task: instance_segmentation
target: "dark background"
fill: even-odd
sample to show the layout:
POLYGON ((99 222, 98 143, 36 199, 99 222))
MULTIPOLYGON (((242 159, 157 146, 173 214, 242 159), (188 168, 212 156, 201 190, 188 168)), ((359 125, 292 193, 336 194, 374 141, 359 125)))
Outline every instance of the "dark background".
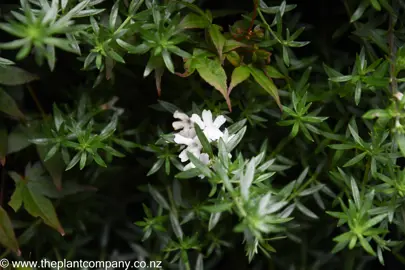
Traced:
MULTIPOLYGON (((139 203, 145 199, 146 194, 137 191, 140 184, 148 183, 151 179, 145 177, 149 167, 137 166, 148 160, 154 160, 154 156, 144 152, 137 150, 126 158, 115 162, 116 170, 105 174, 99 179, 96 185, 99 190, 96 195, 92 195, 97 202, 94 206, 89 208, 97 216, 106 218, 100 220, 90 217, 87 221, 92 233, 101 236, 89 241, 88 252, 78 256, 92 256, 92 245, 96 251, 99 247, 106 252, 110 252, 114 249, 129 252, 126 242, 113 231, 119 231, 142 216, 143 212, 139 203), (105 235, 105 227, 99 226, 100 223, 108 224, 108 248, 103 246, 101 235, 105 235), (127 169, 133 168, 136 163, 136 169, 127 169)), ((354 56, 361 46, 350 38, 351 27, 339 40, 333 40, 332 36, 336 29, 342 25, 348 23, 349 18, 342 1, 320 0, 294 0, 286 3, 299 5, 294 12, 301 15, 299 22, 308 28, 299 39, 306 40, 311 40, 311 44, 303 48, 296 50, 297 54, 305 56, 316 54, 320 56, 320 62, 331 63, 334 57, 335 51, 345 52, 354 56)), ((149 106, 156 103, 157 97, 152 76, 143 80, 142 75, 145 62, 137 61, 125 67, 119 67, 123 72, 116 72, 115 85, 105 82, 95 89, 91 90, 89 94, 100 99, 105 96, 117 95, 120 99, 118 105, 126 110, 124 122, 129 126, 142 122, 147 116, 152 119, 155 114, 158 119, 162 115, 152 110, 149 106)), ((32 84, 42 105, 47 112, 51 112, 52 103, 71 103, 75 96, 84 90, 79 85, 91 85, 97 74, 90 72, 80 71, 82 64, 74 56, 58 51, 55 72, 49 72, 47 66, 39 68, 34 64, 32 59, 26 59, 18 65, 40 76, 41 80, 32 84)), ((163 79, 163 90, 161 99, 174 103, 187 98, 182 90, 183 80, 167 74, 163 79), (176 85, 180 91, 169 91, 170 85, 176 85)), ((252 1, 246 0, 200 0, 200 6, 206 9, 216 10, 229 8, 249 11, 253 9, 252 1)), ((242 244, 227 253, 218 269, 251 269, 247 262, 242 244)), ((24 166, 35 154, 31 148, 15 156, 8 162, 7 167, 16 170, 22 170, 24 166)), ((386 261, 386 267, 381 266, 376 260, 369 269, 402 269, 403 267, 391 253, 385 253, 384 257, 386 261)), ((281 243, 279 248, 275 245, 280 254, 285 254, 291 257, 295 253, 298 257, 301 251, 298 245, 285 245, 281 243)), ((220 24, 226 28, 240 18, 240 14, 219 19, 216 23, 220 24)), ((13 181, 3 179, 6 202, 14 189, 13 181)), ((36 107, 31 98, 27 95, 23 101, 25 111, 35 111, 36 107)), ((76 206, 64 214, 67 219, 72 218, 84 211, 76 206)), ((327 250, 331 250, 330 236, 317 248, 327 250)), ((315 224, 306 235, 316 237, 318 232, 315 224)), ((13 52, 2 51, 2 56, 13 59, 13 52)), ((0 39, 3 41, 11 38, 2 32, 0 39)), ((141 139, 148 136, 147 132, 139 135, 141 139)), ((145 126, 151 126, 156 123, 147 122, 145 126)), ((265 268, 261 269, 282 269, 280 268, 265 268)), ((319 226, 325 223, 320 220, 319 226)), ((66 241, 74 240, 67 237, 66 241)), ((280 1, 273 1, 276 5, 280 1)), ((37 244, 42 243, 38 240, 37 244)), ((278 256, 277 252, 274 257, 278 256)))

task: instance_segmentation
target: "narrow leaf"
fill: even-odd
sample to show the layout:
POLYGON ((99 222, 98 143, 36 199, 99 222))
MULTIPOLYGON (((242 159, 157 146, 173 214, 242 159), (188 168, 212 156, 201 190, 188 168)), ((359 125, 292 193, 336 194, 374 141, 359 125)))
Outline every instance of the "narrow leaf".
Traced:
POLYGON ((248 79, 250 75, 250 69, 246 66, 239 66, 233 70, 231 78, 231 82, 228 89, 228 94, 229 96, 231 92, 234 87, 239 84, 248 79))
POLYGON ((24 116, 20 110, 19 109, 16 103, 12 97, 8 95, 5 91, 0 88, 0 111, 1 111, 9 115, 19 118, 24 118, 24 116))
POLYGON ((279 96, 277 87, 275 85, 271 79, 266 76, 264 72, 259 69, 255 68, 256 67, 249 66, 250 70, 250 72, 257 83, 272 96, 275 100, 280 109, 282 109, 282 107, 279 96))
POLYGON ((19 257, 21 253, 21 251, 20 253, 18 242, 14 233, 14 232, 11 221, 7 214, 5 210, 0 206, 0 243, 5 247, 15 252, 19 257))

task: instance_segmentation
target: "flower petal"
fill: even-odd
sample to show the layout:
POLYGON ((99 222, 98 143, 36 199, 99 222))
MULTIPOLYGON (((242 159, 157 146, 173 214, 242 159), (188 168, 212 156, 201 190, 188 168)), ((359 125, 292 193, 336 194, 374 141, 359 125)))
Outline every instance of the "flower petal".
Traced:
POLYGON ((198 158, 199 158, 199 157, 201 153, 201 147, 199 145, 195 144, 192 145, 188 147, 187 148, 188 151, 190 152, 198 158))
POLYGON ((173 117, 179 119, 183 121, 185 121, 189 120, 189 116, 186 114, 179 111, 175 111, 173 115, 173 117))
POLYGON ((196 135, 195 129, 193 128, 184 128, 183 130, 179 132, 180 135, 185 137, 188 138, 194 138, 196 135))
POLYGON ((212 114, 210 110, 203 110, 202 114, 202 118, 204 122, 205 126, 212 125, 213 121, 212 118, 212 114))
POLYGON ((175 143, 180 144, 191 145, 193 143, 193 139, 189 138, 187 138, 179 134, 175 134, 174 141, 175 143))
POLYGON ((195 168, 195 165, 191 162, 187 164, 183 169, 185 171, 189 170, 190 169, 195 168))
POLYGON ((208 140, 211 141, 215 141, 219 139, 219 138, 223 136, 223 133, 217 128, 213 126, 209 126, 204 129, 204 133, 208 140))
POLYGON ((209 164, 210 161, 209 156, 207 153, 202 153, 200 156, 200 161, 206 165, 209 164))
POLYGON ((201 118, 197 114, 193 114, 191 118, 191 119, 194 123, 198 124, 198 126, 202 129, 206 128, 205 127, 205 125, 201 118))
POLYGON ((174 129, 175 130, 183 129, 185 127, 185 123, 181 121, 175 121, 177 122, 173 122, 172 125, 172 126, 174 129))
POLYGON ((180 157, 181 162, 185 162, 189 160, 188 156, 187 155, 188 150, 187 148, 185 149, 179 154, 179 159, 180 157))
POLYGON ((221 115, 219 116, 218 116, 215 120, 213 124, 215 127, 219 128, 226 122, 226 118, 222 115, 221 115))

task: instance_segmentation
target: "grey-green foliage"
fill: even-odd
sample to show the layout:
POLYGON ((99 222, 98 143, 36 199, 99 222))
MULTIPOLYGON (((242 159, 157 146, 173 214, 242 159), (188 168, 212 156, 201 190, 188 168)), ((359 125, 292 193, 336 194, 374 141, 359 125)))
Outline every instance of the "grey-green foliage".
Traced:
MULTIPOLYGON (((0 200, 0 243, 9 249, 2 256, 23 251, 21 259, 31 259, 24 252, 40 233, 37 227, 43 222, 63 235, 66 231, 76 237, 73 244, 49 234, 37 246, 34 256, 39 259, 45 256, 79 258, 105 259, 110 228, 115 216, 104 223, 104 208, 115 200, 80 194, 95 189, 86 185, 105 184, 103 173, 113 173, 108 182, 114 182, 118 170, 144 176, 133 192, 135 199, 118 197, 118 201, 135 201, 141 210, 125 231, 116 231, 136 254, 130 259, 147 260, 162 260, 164 267, 176 269, 215 269, 219 261, 235 249, 243 249, 248 263, 257 269, 268 263, 275 269, 363 269, 371 258, 384 265, 385 254, 393 253, 404 262, 400 252, 404 244, 405 220, 404 210, 405 174, 402 163, 405 156, 405 100, 402 93, 405 86, 404 3, 398 0, 343 1, 342 5, 348 14, 347 23, 336 30, 332 38, 344 38, 351 33, 357 43, 355 51, 337 52, 338 58, 323 62, 319 49, 303 57, 300 50, 312 41, 296 15, 297 6, 283 1, 275 5, 267 1, 252 0, 252 12, 245 14, 228 28, 218 25, 216 19, 222 16, 220 12, 201 9, 196 1, 115 0, 21 0, 0 24, 0 29, 11 35, 12 40, 0 44, 0 49, 14 51, 16 62, 0 57, 0 121, 0 166, 28 162, 24 173, 19 172, 21 166, 3 168, 16 185, 7 195, 10 212, 0 200), (32 82, 41 78, 16 66, 21 60, 34 58, 40 68, 45 59, 51 71, 57 72, 58 56, 66 53, 76 56, 87 79, 76 92, 70 93, 70 105, 52 104, 52 111, 45 112, 32 87, 32 82), (144 100, 133 99, 127 108, 115 107, 117 100, 106 88, 120 88, 121 79, 126 85, 140 85, 153 72, 158 95, 165 94, 165 99, 152 106, 158 113, 138 116, 138 122, 124 122, 134 107, 144 107, 144 100), (92 234, 88 240, 80 239, 94 218, 103 229, 102 236, 92 234), (100 250, 86 253, 86 244, 94 237, 100 237, 100 250), (19 223, 20 207, 37 220, 28 224, 25 219, 19 223), (24 107, 24 94, 35 103, 37 111, 24 107), (137 159, 125 164, 125 154, 135 149, 137 159), (12 222, 25 231, 17 238, 10 226, 12 222), (28 153, 35 146, 34 154, 18 156, 19 152, 28 153), (124 158, 118 167, 113 156, 124 158), (78 211, 77 220, 70 215, 78 211), (50 243, 54 253, 48 253, 50 243), (181 90, 183 97, 175 96, 181 90)), ((323 48, 330 55, 337 53, 330 48, 323 48)))

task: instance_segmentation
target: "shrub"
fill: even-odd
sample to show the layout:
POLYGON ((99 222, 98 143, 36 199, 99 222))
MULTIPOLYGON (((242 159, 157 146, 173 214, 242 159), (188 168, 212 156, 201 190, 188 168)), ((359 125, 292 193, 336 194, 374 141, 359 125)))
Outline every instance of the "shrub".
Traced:
POLYGON ((1 174, 0 215, 0 243, 6 248, 0 257, 15 260, 131 260, 162 261, 162 267, 173 269, 215 269, 230 266, 240 269, 364 269, 373 265, 385 265, 392 270, 393 256, 403 263, 405 174, 403 159, 405 155, 405 101, 403 97, 405 60, 404 3, 399 0, 383 0, 330 2, 330 19, 321 8, 311 2, 295 4, 284 1, 232 1, 223 9, 202 0, 114 0, 22 0, 12 5, 2 5, 0 28, 3 32, 0 63, 0 152, 1 174), (306 23, 305 16, 318 9, 322 14, 316 28, 306 23), (338 28, 331 21, 338 17, 338 28))

